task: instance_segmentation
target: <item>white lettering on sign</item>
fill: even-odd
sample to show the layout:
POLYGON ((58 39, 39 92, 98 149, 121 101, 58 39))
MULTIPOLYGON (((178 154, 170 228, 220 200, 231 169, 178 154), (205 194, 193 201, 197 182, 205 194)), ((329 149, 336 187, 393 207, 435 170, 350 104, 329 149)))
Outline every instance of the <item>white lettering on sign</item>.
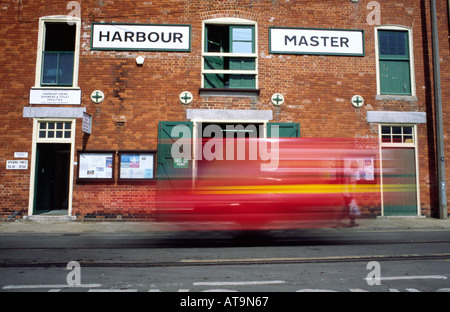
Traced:
POLYGON ((27 170, 28 168, 28 160, 7 160, 6 167, 6 169, 11 170, 27 170))
POLYGON ((191 25, 159 25, 117 24, 93 24, 92 29, 91 48, 94 50, 144 50, 170 51, 190 51, 190 35, 191 25))
POLYGON ((280 28, 272 27, 270 30, 270 53, 303 54, 347 55, 360 56, 364 56, 364 34, 363 30, 308 29, 294 28, 280 28))

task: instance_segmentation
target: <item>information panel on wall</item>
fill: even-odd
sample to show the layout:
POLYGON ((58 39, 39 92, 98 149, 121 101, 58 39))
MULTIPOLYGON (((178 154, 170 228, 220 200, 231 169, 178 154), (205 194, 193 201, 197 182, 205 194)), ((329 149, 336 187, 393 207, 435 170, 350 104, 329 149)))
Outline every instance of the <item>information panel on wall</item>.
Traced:
POLYGON ((323 29, 289 28, 271 27, 269 31, 270 40, 270 53, 295 54, 310 54, 333 55, 364 56, 364 30, 358 30, 323 29))
POLYGON ((145 180, 154 179, 155 152, 141 152, 133 151, 131 152, 119 152, 119 179, 132 180, 145 180))
POLYGON ((78 180, 90 180, 103 179, 110 180, 114 179, 114 160, 115 152, 105 152, 78 152, 78 180))
POLYGON ((191 25, 167 25, 145 24, 118 24, 92 23, 91 45, 91 49, 96 50, 128 50, 151 51, 190 51, 190 39, 191 25))

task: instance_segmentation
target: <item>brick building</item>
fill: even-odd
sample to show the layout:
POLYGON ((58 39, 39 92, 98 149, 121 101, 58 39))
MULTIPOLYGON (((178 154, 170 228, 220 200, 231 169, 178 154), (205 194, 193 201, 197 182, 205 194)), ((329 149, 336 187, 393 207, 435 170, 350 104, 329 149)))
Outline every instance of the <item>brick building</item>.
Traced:
MULTIPOLYGON (((381 141, 380 155, 386 158, 392 153, 403 158, 405 166, 399 174, 411 177, 407 184, 414 188, 406 198, 391 199, 389 191, 382 191, 383 206, 363 208, 364 215, 416 215, 437 216, 439 211, 434 102, 433 61, 430 1, 340 0, 315 2, 295 0, 141 1, 104 0, 60 1, 19 0, 0 3, 0 87, 0 112, 3 122, 0 134, 3 147, 0 152, 0 215, 3 219, 44 214, 53 211, 78 218, 131 219, 149 218, 154 207, 156 183, 174 171, 195 174, 196 160, 184 162, 170 159, 162 141, 175 125, 184 125, 198 138, 206 124, 257 126, 259 136, 269 136, 273 126, 279 126, 281 136, 367 138, 377 138, 381 141), (397 201, 397 208, 387 205, 390 200, 397 201)), ((437 0, 444 129, 444 138, 448 135, 450 64, 448 1, 437 0)))

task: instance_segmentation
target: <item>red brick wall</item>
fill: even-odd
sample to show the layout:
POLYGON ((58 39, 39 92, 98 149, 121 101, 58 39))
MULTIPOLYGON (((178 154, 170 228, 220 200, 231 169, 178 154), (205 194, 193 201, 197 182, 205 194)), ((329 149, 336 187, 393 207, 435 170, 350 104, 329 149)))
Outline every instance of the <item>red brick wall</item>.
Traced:
MULTIPOLYGON (((366 19, 371 10, 366 8, 368 0, 362 0, 355 4, 347 0, 333 0, 317 2, 274 0, 170 1, 133 2, 121 0, 80 0, 82 17, 79 75, 79 85, 82 91, 82 105, 93 118, 93 133, 88 137, 81 132, 81 121, 77 122, 76 149, 99 150, 157 150, 157 121, 172 120, 186 120, 186 108, 255 109, 273 109, 274 121, 301 123, 302 137, 378 137, 378 125, 366 123, 366 111, 415 111, 427 113, 427 124, 418 125, 420 180, 422 215, 437 214, 437 202, 434 147, 434 132, 431 35, 429 1, 379 1, 381 8, 381 24, 394 24, 412 27, 417 100, 376 100, 376 87, 374 26, 368 25, 366 19), (259 98, 203 97, 198 94, 201 83, 202 20, 221 17, 235 17, 256 21, 258 29, 259 98), (91 22, 163 24, 189 24, 192 28, 191 52, 146 52, 90 51, 91 22), (268 32, 270 26, 287 27, 361 29, 365 30, 365 57, 358 57, 269 54, 268 32), (181 105, 177 97, 185 89, 194 95, 194 101, 188 106, 181 105), (93 104, 88 96, 96 89, 102 90, 107 98, 100 104, 93 104), (270 96, 276 92, 282 93, 287 101, 280 107, 274 107, 270 102, 270 96), (350 99, 355 94, 363 95, 366 104, 358 109, 351 106, 350 99), (145 57, 144 66, 136 66, 135 59, 139 54, 145 57), (122 126, 115 121, 125 121, 122 126)), ((29 91, 34 84, 38 23, 39 17, 50 15, 65 15, 70 13, 64 1, 25 1, 1 4, 0 21, 0 36, 5 43, 0 48, 0 112, 4 124, 0 133, 3 147, 0 152, 0 215, 6 217, 17 211, 27 212, 30 171, 5 170, 6 160, 13 159, 14 151, 27 151, 31 160, 32 121, 22 117, 22 108, 29 105, 29 91)), ((73 213, 80 217, 109 217, 138 215, 143 216, 154 203, 154 184, 98 184, 74 182, 73 197, 73 213)), ((443 92, 443 102, 450 100, 449 82, 450 78, 447 4, 445 0, 438 0, 443 92)), ((447 124, 449 109, 444 105, 444 120, 447 124)))

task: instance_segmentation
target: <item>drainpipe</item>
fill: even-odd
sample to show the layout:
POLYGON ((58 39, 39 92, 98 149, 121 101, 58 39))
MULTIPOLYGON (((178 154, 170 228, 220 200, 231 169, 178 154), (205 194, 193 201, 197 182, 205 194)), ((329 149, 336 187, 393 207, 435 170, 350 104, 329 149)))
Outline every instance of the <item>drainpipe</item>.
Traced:
POLYGON ((447 219, 448 214, 447 209, 446 184, 445 169, 445 157, 444 144, 443 125, 442 104, 441 91, 440 68, 439 46, 438 39, 437 14, 436 13, 436 0, 431 0, 431 11, 432 33, 433 57, 434 85, 435 118, 436 140, 438 181, 439 183, 439 219, 447 219))

